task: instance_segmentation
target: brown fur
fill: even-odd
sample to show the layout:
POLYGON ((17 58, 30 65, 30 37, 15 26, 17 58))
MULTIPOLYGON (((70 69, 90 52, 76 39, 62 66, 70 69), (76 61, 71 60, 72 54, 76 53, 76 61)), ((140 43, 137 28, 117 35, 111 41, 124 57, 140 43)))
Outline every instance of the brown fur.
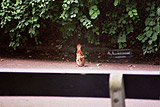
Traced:
POLYGON ((84 65, 84 56, 81 50, 81 46, 82 47, 79 43, 77 46, 76 60, 77 66, 79 67, 83 67, 84 65))

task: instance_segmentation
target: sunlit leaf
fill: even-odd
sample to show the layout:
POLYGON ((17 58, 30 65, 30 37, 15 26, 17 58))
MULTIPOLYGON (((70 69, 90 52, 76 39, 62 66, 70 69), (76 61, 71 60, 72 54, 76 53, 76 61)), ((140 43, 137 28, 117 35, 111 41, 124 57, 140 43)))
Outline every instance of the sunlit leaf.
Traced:
POLYGON ((117 6, 119 1, 118 0, 114 0, 114 6, 117 6))

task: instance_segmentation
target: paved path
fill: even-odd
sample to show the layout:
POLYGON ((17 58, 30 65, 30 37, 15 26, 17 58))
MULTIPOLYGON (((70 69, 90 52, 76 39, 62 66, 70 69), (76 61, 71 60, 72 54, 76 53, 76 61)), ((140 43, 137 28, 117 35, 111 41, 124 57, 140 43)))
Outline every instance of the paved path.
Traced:
POLYGON ((103 64, 96 63, 92 63, 88 62, 84 65, 86 65, 86 67, 76 67, 76 63, 74 62, 67 62, 51 61, 34 60, 24 60, 8 59, 1 59, 0 64, 0 68, 33 68, 50 69, 69 69, 67 68, 72 69, 87 69, 91 70, 92 69, 109 70, 123 70, 134 71, 138 70, 153 71, 160 71, 160 66, 158 65, 154 65, 138 64, 123 64, 107 63, 101 63, 103 64))

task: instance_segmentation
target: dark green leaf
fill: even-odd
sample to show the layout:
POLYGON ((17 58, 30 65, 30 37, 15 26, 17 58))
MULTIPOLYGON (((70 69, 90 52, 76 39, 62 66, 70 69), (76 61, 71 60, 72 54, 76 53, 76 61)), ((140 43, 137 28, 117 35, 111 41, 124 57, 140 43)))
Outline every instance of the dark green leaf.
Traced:
POLYGON ((150 37, 152 35, 153 31, 147 31, 146 34, 147 37, 150 37))
POLYGON ((152 41, 156 41, 157 39, 158 34, 156 33, 154 33, 152 37, 152 41))

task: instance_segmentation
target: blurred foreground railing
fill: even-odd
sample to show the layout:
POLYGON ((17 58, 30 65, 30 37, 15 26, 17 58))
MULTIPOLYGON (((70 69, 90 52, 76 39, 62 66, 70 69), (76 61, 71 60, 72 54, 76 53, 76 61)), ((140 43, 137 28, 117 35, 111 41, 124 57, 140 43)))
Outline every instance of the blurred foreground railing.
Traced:
POLYGON ((144 99, 160 100, 160 71, 131 71, 101 70, 71 69, 0 69, 0 96, 56 96, 79 97, 88 97, 107 98, 111 98, 112 106, 113 107, 125 107, 125 98, 144 99))

